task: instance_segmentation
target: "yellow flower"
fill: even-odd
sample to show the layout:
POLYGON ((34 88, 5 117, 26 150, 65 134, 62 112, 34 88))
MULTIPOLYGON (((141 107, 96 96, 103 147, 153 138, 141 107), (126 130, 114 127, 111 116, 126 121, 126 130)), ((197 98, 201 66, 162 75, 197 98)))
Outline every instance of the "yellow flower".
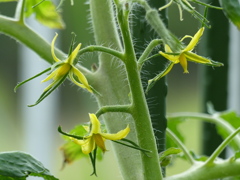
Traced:
POLYGON ((202 35, 204 31, 204 27, 198 30, 198 32, 193 36, 195 37, 187 36, 186 36, 180 40, 182 41, 186 38, 192 38, 190 42, 184 49, 179 52, 173 52, 170 47, 166 44, 165 47, 165 52, 160 51, 159 53, 167 59, 171 61, 172 62, 171 64, 165 71, 161 76, 162 77, 166 75, 172 68, 174 64, 180 63, 183 68, 184 72, 185 73, 189 73, 188 70, 187 65, 187 60, 189 61, 193 61, 193 62, 205 64, 215 66, 222 66, 222 63, 218 63, 204 57, 198 55, 192 52, 191 52, 197 44, 202 35))
POLYGON ((53 79, 53 82, 43 90, 46 91, 47 91, 53 87, 57 84, 64 78, 64 79, 68 76, 75 84, 82 88, 84 88, 88 90, 88 91, 92 93, 92 90, 86 78, 74 65, 74 61, 76 57, 81 46, 81 44, 77 44, 79 45, 76 47, 65 61, 62 61, 56 57, 54 50, 54 45, 58 34, 56 34, 51 44, 51 53, 53 58, 56 63, 53 66, 55 69, 50 75, 43 80, 41 81, 44 82, 45 82, 51 79, 53 79))
POLYGON ((91 127, 89 135, 85 137, 84 138, 83 140, 79 140, 71 137, 70 139, 72 139, 75 143, 80 145, 84 154, 88 154, 92 152, 96 147, 96 146, 98 147, 104 152, 106 151, 105 142, 104 142, 106 139, 111 140, 120 140, 126 137, 128 134, 130 130, 129 126, 128 126, 123 130, 120 131, 115 134, 103 133, 100 128, 101 125, 95 114, 89 114, 90 119, 91 123, 91 127))

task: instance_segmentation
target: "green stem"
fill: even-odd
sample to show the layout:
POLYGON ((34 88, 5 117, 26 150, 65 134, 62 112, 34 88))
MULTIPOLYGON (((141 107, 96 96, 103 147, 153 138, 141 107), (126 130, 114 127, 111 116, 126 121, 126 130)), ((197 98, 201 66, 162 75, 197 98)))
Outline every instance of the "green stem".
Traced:
POLYGON ((162 43, 162 40, 160 39, 155 39, 153 40, 149 43, 147 47, 144 51, 140 57, 138 61, 138 67, 139 71, 140 71, 144 63, 148 60, 147 58, 156 46, 157 46, 162 43))
POLYGON ((195 161, 191 155, 188 151, 188 150, 185 146, 175 134, 168 128, 166 130, 167 135, 181 148, 183 152, 187 159, 192 165, 195 164, 195 161))
POLYGON ((142 158, 144 173, 144 179, 155 180, 161 180, 162 178, 161 170, 159 161, 158 160, 158 155, 156 143, 152 127, 150 116, 148 110, 146 101, 145 97, 141 83, 140 76, 138 71, 137 64, 136 62, 127 61, 126 64, 127 73, 128 73, 129 84, 132 94, 132 100, 133 104, 132 109, 132 114, 134 121, 135 119, 136 130, 139 143, 139 146, 145 149, 147 149, 152 151, 151 158, 148 157, 144 155, 143 154, 142 158))
POLYGON ((131 110, 131 105, 116 105, 112 106, 103 106, 96 112, 96 116, 98 117, 105 113, 110 112, 118 112, 131 113, 130 108, 131 110))
POLYGON ((128 19, 128 13, 129 15, 128 9, 124 10, 121 6, 118 10, 119 5, 117 5, 117 10, 118 14, 117 15, 122 35, 125 53, 124 52, 126 70, 129 82, 130 89, 132 97, 132 105, 131 112, 133 118, 135 122, 138 141, 141 148, 148 149, 152 151, 151 158, 145 155, 141 155, 143 166, 143 170, 144 174, 143 175, 145 180, 151 179, 162 180, 162 174, 158 158, 158 154, 157 147, 151 122, 150 116, 147 105, 140 77, 140 73, 138 70, 135 52, 133 46, 128 19))
POLYGON ((214 161, 226 147, 235 136, 238 136, 236 135, 240 132, 240 128, 238 128, 238 129, 226 138, 218 147, 209 158, 206 162, 205 164, 206 166, 210 165, 214 163, 214 161))
POLYGON ((15 17, 16 19, 20 24, 24 24, 24 14, 25 4, 26 0, 19 0, 19 1, 16 8, 15 17))
POLYGON ((92 45, 81 49, 78 54, 78 56, 79 56, 87 52, 96 52, 94 51, 103 52, 109 54, 118 58, 121 60, 123 59, 123 54, 120 52, 116 50, 108 48, 109 47, 99 46, 92 45))
MULTIPOLYGON (((127 80, 126 71, 123 63, 112 56, 105 53, 99 53, 98 56, 100 66, 94 75, 92 80, 95 84, 93 85, 102 96, 97 98, 100 109, 102 106, 123 105, 130 104, 129 96, 129 86, 127 80)), ((117 27, 115 23, 115 17, 113 9, 113 5, 111 0, 90 0, 90 9, 93 28, 95 39, 97 45, 103 45, 107 47, 110 47, 119 51, 122 51, 121 43, 117 27)), ((131 180, 135 180, 142 179, 143 175, 141 157, 141 153, 131 148, 126 147, 113 144, 115 154, 121 174, 124 179, 131 180)), ((138 144, 138 140, 136 135, 135 124, 133 120, 132 116, 127 113, 107 113, 103 115, 106 126, 109 132, 115 132, 126 127, 129 123, 131 131, 128 135, 128 139, 138 144)))
POLYGON ((240 173, 239 168, 240 170, 240 159, 238 159, 233 162, 228 161, 230 160, 215 162, 214 165, 208 166, 204 166, 203 162, 198 162, 198 164, 185 171, 182 173, 172 176, 165 178, 165 180, 204 180, 217 179, 221 179, 227 177, 235 177, 233 176, 239 177, 240 173))
MULTIPOLYGON (((177 118, 182 119, 180 118, 191 119, 200 120, 216 124, 216 125, 221 127, 222 128, 229 134, 235 132, 235 129, 228 123, 219 117, 215 115, 216 116, 213 116, 201 113, 194 113, 188 112, 186 113, 175 113, 168 116, 168 120, 171 121, 173 119, 177 118)), ((240 139, 237 135, 233 140, 235 144, 239 146, 240 149, 240 139)))
MULTIPOLYGON (((52 64, 54 62, 51 53, 50 48, 51 50, 51 45, 45 40, 36 33, 30 28, 24 24, 20 23, 14 19, 5 17, 4 16, 0 16, 0 31, 13 38, 16 39, 31 49, 35 52, 42 58, 48 62, 52 64)), ((63 52, 55 48, 55 52, 57 56, 62 58, 67 56, 63 53, 63 52)))
MULTIPOLYGON (((31 28, 24 24, 12 18, 8 18, 4 16, 0 16, 0 32, 2 32, 7 35, 19 41, 32 50, 37 54, 43 59, 49 63, 52 64, 55 62, 52 57, 51 50, 50 52, 51 46, 45 39, 44 39, 36 33, 31 28)), ((56 48, 55 47, 55 52, 56 56, 60 59, 65 59, 67 55, 60 50, 56 48)), ((86 77, 91 76, 91 72, 85 68, 79 65, 77 65, 77 67, 86 77)))
POLYGON ((151 26, 163 40, 164 43, 169 45, 173 52, 179 52, 180 48, 181 50, 181 46, 182 46, 177 37, 174 36, 166 27, 162 20, 159 16, 158 11, 150 7, 146 1, 142 1, 140 0, 139 3, 141 3, 145 9, 146 11, 146 19, 147 21, 151 26))

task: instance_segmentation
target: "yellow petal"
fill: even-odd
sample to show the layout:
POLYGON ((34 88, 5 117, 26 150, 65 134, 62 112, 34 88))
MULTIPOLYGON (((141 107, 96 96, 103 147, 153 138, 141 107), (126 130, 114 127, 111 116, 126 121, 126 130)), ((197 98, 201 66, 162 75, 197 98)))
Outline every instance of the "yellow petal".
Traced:
POLYGON ((170 47, 166 44, 165 43, 164 49, 165 47, 165 52, 170 53, 172 53, 172 51, 170 47))
POLYGON ((77 44, 79 45, 73 50, 75 51, 72 51, 72 52, 68 58, 65 62, 70 63, 68 64, 73 65, 74 60, 76 57, 81 46, 81 43, 77 44))
POLYGON ((50 72, 50 75, 48 76, 43 80, 40 82, 45 82, 51 80, 49 79, 53 79, 56 75, 58 71, 58 69, 54 70, 51 74, 50 72))
POLYGON ((86 143, 86 140, 88 139, 80 140, 76 139, 72 137, 69 137, 69 139, 73 141, 75 143, 81 146, 86 143))
POLYGON ((71 70, 73 73, 78 79, 78 80, 80 83, 78 83, 74 78, 74 83, 79 86, 83 88, 85 88, 90 92, 92 93, 92 90, 89 84, 88 83, 87 79, 86 78, 76 67, 72 66, 72 69, 71 70), (80 85, 80 84, 81 83, 85 86, 80 85))
POLYGON ((170 55, 165 53, 161 51, 159 53, 164 57, 172 62, 176 64, 177 63, 179 63, 179 59, 180 55, 170 55))
POLYGON ((183 67, 184 73, 189 73, 187 68, 188 62, 187 64, 187 60, 184 54, 181 54, 180 58, 179 59, 181 66, 183 67))
POLYGON ((187 60, 192 61, 197 63, 206 64, 212 64, 211 60, 207 59, 208 58, 203 57, 191 52, 186 52, 184 53, 187 59, 187 60))
POLYGON ((100 134, 93 134, 93 137, 96 144, 104 153, 106 150, 106 149, 105 145, 104 140, 100 134))
POLYGON ((100 135, 106 139, 113 140, 118 140, 122 139, 126 137, 130 131, 129 125, 123 130, 122 130, 115 134, 101 133, 100 135))
POLYGON ((65 63, 64 64, 60 66, 55 70, 47 77, 43 80, 40 82, 45 82, 51 79, 56 80, 60 79, 61 77, 67 74, 71 67, 69 64, 65 63))
POLYGON ((173 67, 174 63, 170 63, 172 64, 169 64, 167 68, 159 75, 161 76, 157 76, 156 79, 154 78, 153 80, 156 80, 154 81, 158 80, 166 75, 170 72, 173 67))
POLYGON ((185 35, 180 41, 182 42, 183 40, 187 38, 191 38, 192 40, 193 37, 189 35, 185 35))
POLYGON ((58 35, 57 32, 56 34, 53 40, 52 39, 51 48, 51 53, 53 58, 56 62, 60 62, 61 60, 58 59, 55 54, 54 49, 55 42, 58 35))
POLYGON ((81 146, 82 150, 82 151, 84 154, 88 154, 94 150, 95 148, 95 143, 93 138, 91 137, 87 138, 83 140, 79 140, 71 137, 69 138, 75 143, 81 146))
POLYGON ((59 67, 57 73, 55 77, 52 78, 57 79, 58 79, 63 76, 67 74, 71 68, 71 65, 67 63, 65 63, 59 67))
POLYGON ((204 31, 204 27, 200 28, 196 34, 194 36, 188 45, 183 51, 186 52, 184 51, 189 51, 193 50, 196 45, 201 37, 204 31))
POLYGON ((95 114, 93 114, 89 113, 90 120, 92 125, 90 135, 94 134, 98 134, 101 133, 100 127, 101 125, 95 114))
POLYGON ((81 147, 82 147, 82 151, 84 154, 88 154, 94 150, 95 148, 95 142, 93 138, 91 137, 87 139, 86 139, 84 143, 81 147))
POLYGON ((73 83, 82 88, 86 88, 84 85, 76 81, 75 79, 72 71, 69 72, 69 77, 73 83))

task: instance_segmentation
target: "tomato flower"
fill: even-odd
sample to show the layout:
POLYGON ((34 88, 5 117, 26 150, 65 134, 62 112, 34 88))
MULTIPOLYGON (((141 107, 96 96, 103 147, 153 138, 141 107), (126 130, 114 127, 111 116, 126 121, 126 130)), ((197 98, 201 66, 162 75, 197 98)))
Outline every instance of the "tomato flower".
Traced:
POLYGON ((77 144, 80 145, 84 154, 88 154, 92 152, 96 147, 98 147, 104 152, 106 151, 105 142, 106 139, 116 141, 116 140, 120 140, 126 137, 130 131, 129 125, 124 129, 120 131, 115 134, 104 133, 102 132, 100 127, 101 125, 98 119, 95 114, 89 114, 90 119, 91 123, 91 126, 89 134, 82 139, 84 140, 80 140, 70 137, 71 140, 77 144))
POLYGON ((46 91, 53 87, 54 86, 64 77, 66 77, 66 75, 78 86, 86 89, 90 92, 92 93, 92 90, 86 78, 74 65, 74 61, 76 57, 81 46, 80 42, 78 45, 72 52, 65 61, 61 61, 61 60, 57 58, 54 52, 54 45, 58 34, 56 34, 52 42, 51 46, 51 50, 52 56, 55 62, 57 62, 52 66, 55 68, 53 72, 46 78, 41 82, 45 82, 51 79, 53 79, 53 81, 48 87, 43 90, 46 91))

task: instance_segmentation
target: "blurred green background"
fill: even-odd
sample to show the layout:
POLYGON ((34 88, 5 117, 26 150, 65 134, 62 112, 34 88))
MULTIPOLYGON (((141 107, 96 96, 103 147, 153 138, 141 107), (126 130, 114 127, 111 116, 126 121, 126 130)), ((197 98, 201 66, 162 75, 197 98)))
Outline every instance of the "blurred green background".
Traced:
MULTIPOLYGON (((36 147, 40 153, 36 154, 37 158, 50 169, 51 173, 62 180, 76 180, 83 179, 89 180, 94 179, 105 180, 120 179, 120 175, 112 152, 110 143, 106 144, 109 151, 105 153, 103 162, 97 162, 98 178, 90 176, 91 170, 91 165, 89 160, 83 159, 67 166, 62 170, 62 165, 63 159, 59 147, 64 143, 57 131, 57 126, 60 125, 67 131, 74 127, 76 124, 88 121, 88 112, 94 113, 97 109, 96 102, 92 97, 73 86, 69 82, 65 82, 55 93, 57 100, 53 107, 55 115, 54 122, 50 122, 51 128, 43 128, 39 134, 35 133, 31 134, 32 138, 36 137, 36 147), (51 147, 47 146, 37 146, 45 142, 37 142, 38 137, 50 133, 46 131, 50 131, 51 141, 51 147), (47 155, 42 153, 41 148, 45 152, 51 152, 47 155)), ((27 135, 26 129, 23 124, 23 114, 21 106, 21 95, 25 88, 20 89, 17 94, 12 91, 18 81, 22 81, 19 68, 20 64, 19 57, 19 49, 20 43, 0 33, 0 98, 0 112, 1 116, 0 121, 0 152, 7 151, 24 151, 35 154, 27 147, 27 135)), ((175 66, 167 78, 168 86, 167 109, 167 113, 178 112, 200 112, 202 105, 202 98, 201 85, 199 80, 200 66, 194 63, 189 63, 189 70, 190 74, 184 74, 180 65, 175 66)), ((83 1, 75 1, 72 7, 69 1, 65 1, 61 9, 66 26, 64 30, 57 30, 60 35, 57 45, 67 53, 71 38, 71 32, 74 32, 78 35, 76 41, 82 43, 82 48, 94 42, 89 19, 89 15, 88 4, 83 1)), ((177 8, 174 4, 169 10, 169 27, 173 33, 179 37, 186 35, 194 35, 200 26, 198 22, 189 14, 183 12, 184 21, 179 21, 179 13, 177 8)), ((201 153, 201 123, 192 121, 182 123, 179 129, 183 134, 187 136, 186 143, 187 147, 197 153, 201 153)), ((166 173, 170 175, 188 168, 188 164, 181 160, 177 160, 175 165, 168 168, 166 173)), ((0 13, 4 15, 13 16, 16 3, 0 4, 0 13)), ((90 67, 93 62, 96 62, 96 55, 88 54, 82 59, 85 66, 90 67)), ((36 117, 46 113, 37 109, 38 107, 33 108, 28 108, 24 113, 28 113, 34 109, 39 112, 36 117)), ((35 97, 28 103, 32 103, 37 99, 40 94, 35 92, 35 97)), ((45 77, 43 77, 39 80, 32 80, 38 83, 45 77)), ((33 126, 37 123, 32 118, 33 126)), ((27 59, 31 62, 35 59, 27 59)), ((47 86, 43 84, 42 89, 47 86)), ((47 142, 49 137, 45 137, 47 142)), ((39 72, 43 69, 39 68, 39 72)))

